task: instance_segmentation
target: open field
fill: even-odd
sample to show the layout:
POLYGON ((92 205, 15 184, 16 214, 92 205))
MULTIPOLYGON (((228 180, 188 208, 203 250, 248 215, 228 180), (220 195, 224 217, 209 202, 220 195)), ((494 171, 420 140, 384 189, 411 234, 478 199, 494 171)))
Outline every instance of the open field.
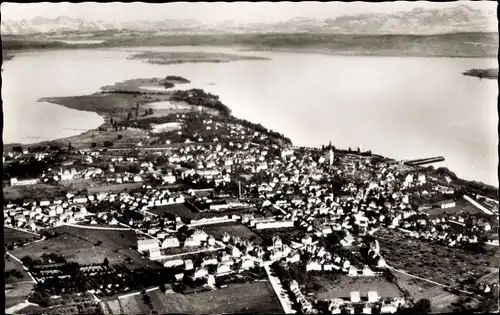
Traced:
POLYGON ((457 215, 461 213, 481 214, 485 212, 483 212, 479 209, 467 201, 463 199, 461 199, 456 201, 456 206, 452 208, 443 209, 439 208, 435 208, 424 211, 430 215, 439 215, 445 213, 451 214, 455 214, 457 215))
POLYGON ((440 311, 440 312, 447 311, 451 307, 451 303, 458 301, 458 296, 445 291, 442 287, 428 282, 413 278, 397 272, 392 273, 396 276, 398 283, 401 287, 409 292, 410 298, 416 301, 424 298, 430 300, 433 311, 437 312, 440 311))
POLYGON ((272 237, 276 235, 280 237, 284 244, 289 244, 297 239, 305 236, 306 234, 304 230, 294 227, 289 227, 291 228, 271 229, 255 230, 256 234, 257 234, 267 243, 272 243, 272 237))
POLYGON ((95 187, 91 187, 87 188, 88 192, 92 194, 95 193, 104 192, 108 192, 117 193, 127 191, 133 191, 138 189, 142 187, 143 183, 139 182, 137 183, 112 184, 110 185, 108 184, 104 185, 95 187))
MULTIPOLYGON (((76 149, 85 149, 91 148, 94 142, 98 148, 102 148, 106 141, 112 142, 114 147, 115 146, 119 147, 130 146, 136 147, 136 144, 145 140, 148 135, 147 132, 140 129, 132 128, 127 128, 127 129, 115 131, 114 129, 104 130, 106 131, 95 129, 89 130, 81 134, 65 138, 62 140, 56 140, 46 142, 52 144, 52 145, 67 146, 69 142, 76 149)), ((42 144, 47 143, 42 141, 42 144)))
MULTIPOLYGON (((201 251, 209 251, 212 249, 205 247, 200 247, 202 246, 198 247, 184 247, 168 248, 163 251, 163 254, 167 256, 174 255, 182 254, 186 254, 187 255, 191 253, 195 253, 201 251)), ((217 249, 222 249, 223 247, 219 245, 215 244, 217 245, 213 246, 214 250, 217 249)))
POLYGON ((18 241, 26 242, 31 242, 37 240, 41 238, 31 233, 25 232, 7 227, 4 226, 3 239, 4 237, 4 245, 9 245, 18 241))
MULTIPOLYGON (((101 89, 103 91, 137 91, 142 90, 143 87, 164 87, 164 83, 166 82, 164 78, 137 78, 139 79, 134 79, 122 81, 123 82, 118 82, 112 85, 103 86, 101 89)), ((177 83, 178 82, 167 81, 172 84, 177 83)), ((146 93, 149 90, 145 89, 146 93)))
POLYGON ((128 111, 133 110, 135 111, 136 104, 139 104, 139 114, 144 114, 141 105, 148 103, 170 100, 170 95, 166 94, 154 94, 150 92, 137 92, 137 94, 117 93, 97 93, 89 95, 66 97, 49 97, 41 99, 41 101, 45 101, 60 105, 74 109, 95 112, 105 115, 111 115, 114 117, 126 118, 128 111))
POLYGON ((162 215, 165 213, 173 214, 174 215, 183 218, 191 219, 196 217, 196 213, 192 211, 184 204, 173 204, 171 205, 160 206, 147 210, 150 212, 158 215, 162 215))
POLYGON ((12 275, 11 275, 7 278, 5 278, 5 283, 8 284, 13 284, 23 282, 32 281, 31 277, 30 277, 21 264, 10 256, 9 255, 5 255, 4 263, 5 263, 4 267, 4 271, 7 272, 14 270, 20 272, 22 278, 18 278, 12 275))
POLYGON ((56 231, 61 235, 44 241, 31 244, 24 247, 13 249, 12 254, 19 258, 26 256, 37 258, 41 257, 45 253, 55 253, 61 255, 68 261, 73 261, 83 264, 102 263, 104 258, 108 258, 110 264, 115 264, 124 263, 128 257, 131 261, 127 265, 133 267, 153 267, 158 265, 148 259, 143 257, 134 248, 137 243, 137 237, 133 231, 124 231, 102 230, 77 228, 65 226, 49 229, 50 233, 56 231), (97 245, 99 241, 103 244, 97 245))
POLYGON ((380 297, 398 297, 403 295, 397 287, 397 286, 380 277, 365 277, 353 278, 345 276, 340 276, 333 279, 328 279, 325 277, 314 277, 315 282, 319 283, 322 287, 321 289, 316 291, 313 295, 315 299, 325 300, 337 298, 349 298, 352 291, 359 291, 362 298, 367 296, 368 291, 377 291, 380 297))
POLYGON ((218 224, 206 225, 201 228, 208 234, 213 236, 220 241, 224 232, 226 232, 231 236, 235 237, 239 237, 244 240, 248 240, 260 245, 263 241, 261 237, 257 235, 251 230, 243 224, 236 222, 230 222, 226 223, 218 224))
MULTIPOLYGON (((255 283, 237 284, 232 284, 225 288, 218 290, 186 295, 175 293, 164 293, 159 290, 149 291, 154 309, 160 314, 173 313, 198 314, 239 313, 283 313, 280 304, 269 282, 253 282, 255 283)), ((118 310, 116 303, 107 302, 114 314, 141 314, 149 313, 149 309, 143 301, 143 298, 141 294, 118 300, 122 309, 118 310)))
POLYGON ((5 307, 6 309, 18 304, 24 302, 30 294, 34 287, 34 283, 21 283, 17 284, 10 284, 5 286, 5 307))
POLYGON ((395 230, 382 230, 377 233, 377 238, 379 242, 382 256, 384 257, 389 265, 397 269, 403 270, 411 274, 447 285, 458 285, 461 280, 465 280, 472 276, 478 278, 490 273, 490 268, 498 268, 498 263, 500 260, 500 254, 497 247, 490 248, 487 252, 482 254, 470 252, 459 248, 452 248, 435 244, 420 240, 405 237, 402 233, 395 230))
POLYGON ((62 187, 54 185, 44 184, 38 184, 26 186, 12 186, 3 188, 4 200, 12 200, 39 199, 43 199, 57 197, 62 196, 66 193, 62 187))

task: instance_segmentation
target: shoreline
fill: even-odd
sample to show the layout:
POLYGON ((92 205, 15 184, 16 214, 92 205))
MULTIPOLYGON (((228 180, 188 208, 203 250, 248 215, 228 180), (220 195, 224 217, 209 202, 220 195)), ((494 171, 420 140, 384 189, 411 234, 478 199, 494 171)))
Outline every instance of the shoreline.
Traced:
POLYGON ((291 47, 250 47, 248 48, 241 48, 240 51, 249 52, 281 52, 301 54, 312 54, 325 55, 349 57, 393 57, 391 58, 398 57, 404 58, 408 57, 417 58, 453 58, 476 59, 495 59, 499 57, 496 55, 488 55, 478 56, 451 54, 446 55, 440 54, 411 53, 411 52, 405 54, 401 53, 395 53, 379 51, 374 53, 372 50, 372 52, 354 51, 331 50, 320 48, 307 48, 297 47, 299 48, 291 47))
MULTIPOLYGON (((67 141, 73 138, 85 138, 86 135, 99 131, 101 128, 112 127, 110 123, 111 116, 109 112, 74 107, 62 102, 57 102, 57 99, 69 99, 81 97, 91 97, 107 93, 101 90, 106 87, 109 89, 111 87, 108 94, 121 94, 119 90, 113 91, 113 88, 118 88, 131 82, 138 84, 144 84, 144 80, 151 82, 159 82, 159 78, 142 79, 138 78, 134 79, 117 82, 115 84, 101 87, 100 92, 84 96, 77 96, 60 98, 54 97, 48 97, 39 99, 38 101, 43 101, 62 106, 71 109, 93 112, 99 115, 104 121, 102 124, 95 128, 76 135, 51 140, 35 142, 29 144, 11 143, 5 144, 4 147, 11 147, 16 145, 25 146, 38 146, 67 141)), ((130 98, 133 95, 155 96, 159 95, 168 97, 165 101, 173 102, 172 98, 175 91, 163 93, 157 93, 149 91, 145 92, 141 87, 131 88, 125 95, 130 98)), ((480 181, 462 179, 455 175, 454 177, 463 185, 463 183, 469 184, 475 186, 481 186, 485 188, 498 190, 498 187, 484 183, 480 181)), ((157 101, 151 98, 142 104, 144 106, 157 101)), ((382 156, 384 158, 394 160, 389 157, 379 154, 372 153, 372 155, 382 156)), ((442 167, 449 172, 453 174, 455 173, 446 167, 442 167)), ((229 113, 228 117, 238 118, 229 113)), ((293 146, 293 141, 291 139, 289 145, 293 146)), ((167 116, 165 115, 160 115, 159 118, 167 116)), ((191 105, 188 101, 184 103, 191 105)), ((183 83, 176 82, 176 84, 181 84, 183 83)))

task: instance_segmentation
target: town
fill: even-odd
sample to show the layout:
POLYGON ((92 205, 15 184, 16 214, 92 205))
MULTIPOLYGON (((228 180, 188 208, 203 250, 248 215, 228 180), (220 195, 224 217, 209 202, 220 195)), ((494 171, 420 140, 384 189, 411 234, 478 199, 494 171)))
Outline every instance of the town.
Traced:
POLYGON ((137 146, 114 146, 107 143, 92 143, 87 147, 34 146, 14 147, 3 155, 4 171, 4 208, 6 277, 7 305, 8 313, 52 312, 118 314, 127 313, 210 313, 233 312, 295 313, 385 313, 442 311, 451 305, 434 304, 434 296, 444 296, 458 307, 481 308, 498 297, 498 202, 496 193, 465 184, 445 169, 412 165, 357 149, 340 150, 330 143, 318 148, 295 147, 283 136, 241 120, 194 111, 138 120, 134 128, 150 131, 137 146), (445 263, 443 271, 428 274, 432 269, 421 265, 445 263), (451 253, 446 262, 430 258, 451 253), (168 126, 168 131, 157 135, 158 126, 168 126), (16 288, 16 279, 23 279, 23 288, 16 288), (458 252, 469 260, 452 258, 458 252))

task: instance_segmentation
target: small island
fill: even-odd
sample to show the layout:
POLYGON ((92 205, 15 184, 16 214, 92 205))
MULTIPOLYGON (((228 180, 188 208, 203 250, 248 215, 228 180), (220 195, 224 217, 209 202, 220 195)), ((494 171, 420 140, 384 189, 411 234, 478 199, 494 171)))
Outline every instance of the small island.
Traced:
POLYGON ((488 69, 473 69, 466 71, 462 73, 463 75, 477 77, 481 79, 483 78, 492 79, 498 79, 498 69, 490 68, 488 69))
POLYGON ((269 60, 269 58, 253 56, 247 56, 231 54, 219 53, 197 52, 160 52, 144 51, 128 57, 131 59, 143 60, 148 63, 165 65, 170 64, 193 63, 223 63, 244 60, 269 60))

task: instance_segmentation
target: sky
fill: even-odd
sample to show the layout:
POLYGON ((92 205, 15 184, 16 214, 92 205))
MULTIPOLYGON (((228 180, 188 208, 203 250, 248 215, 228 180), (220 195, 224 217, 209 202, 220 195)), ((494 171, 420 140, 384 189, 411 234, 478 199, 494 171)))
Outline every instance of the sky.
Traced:
POLYGON ((435 2, 419 1, 412 2, 400 1, 379 3, 359 2, 308 2, 289 2, 259 2, 255 3, 247 2, 228 3, 224 2, 211 3, 201 2, 196 3, 180 2, 161 4, 156 4, 136 2, 128 3, 102 3, 88 2, 75 4, 67 2, 57 3, 50 3, 46 2, 25 4, 17 3, 2 3, 1 10, 2 19, 13 20, 31 19, 38 16, 53 18, 60 16, 65 16, 93 21, 101 20, 108 21, 152 20, 171 19, 194 19, 207 23, 231 20, 237 20, 241 22, 273 22, 298 17, 308 17, 321 19, 332 18, 342 15, 348 15, 364 13, 392 13, 398 11, 408 11, 418 7, 429 9, 436 9, 457 6, 460 2, 475 9, 490 10, 496 10, 496 1, 456 1, 439 3, 435 2))

